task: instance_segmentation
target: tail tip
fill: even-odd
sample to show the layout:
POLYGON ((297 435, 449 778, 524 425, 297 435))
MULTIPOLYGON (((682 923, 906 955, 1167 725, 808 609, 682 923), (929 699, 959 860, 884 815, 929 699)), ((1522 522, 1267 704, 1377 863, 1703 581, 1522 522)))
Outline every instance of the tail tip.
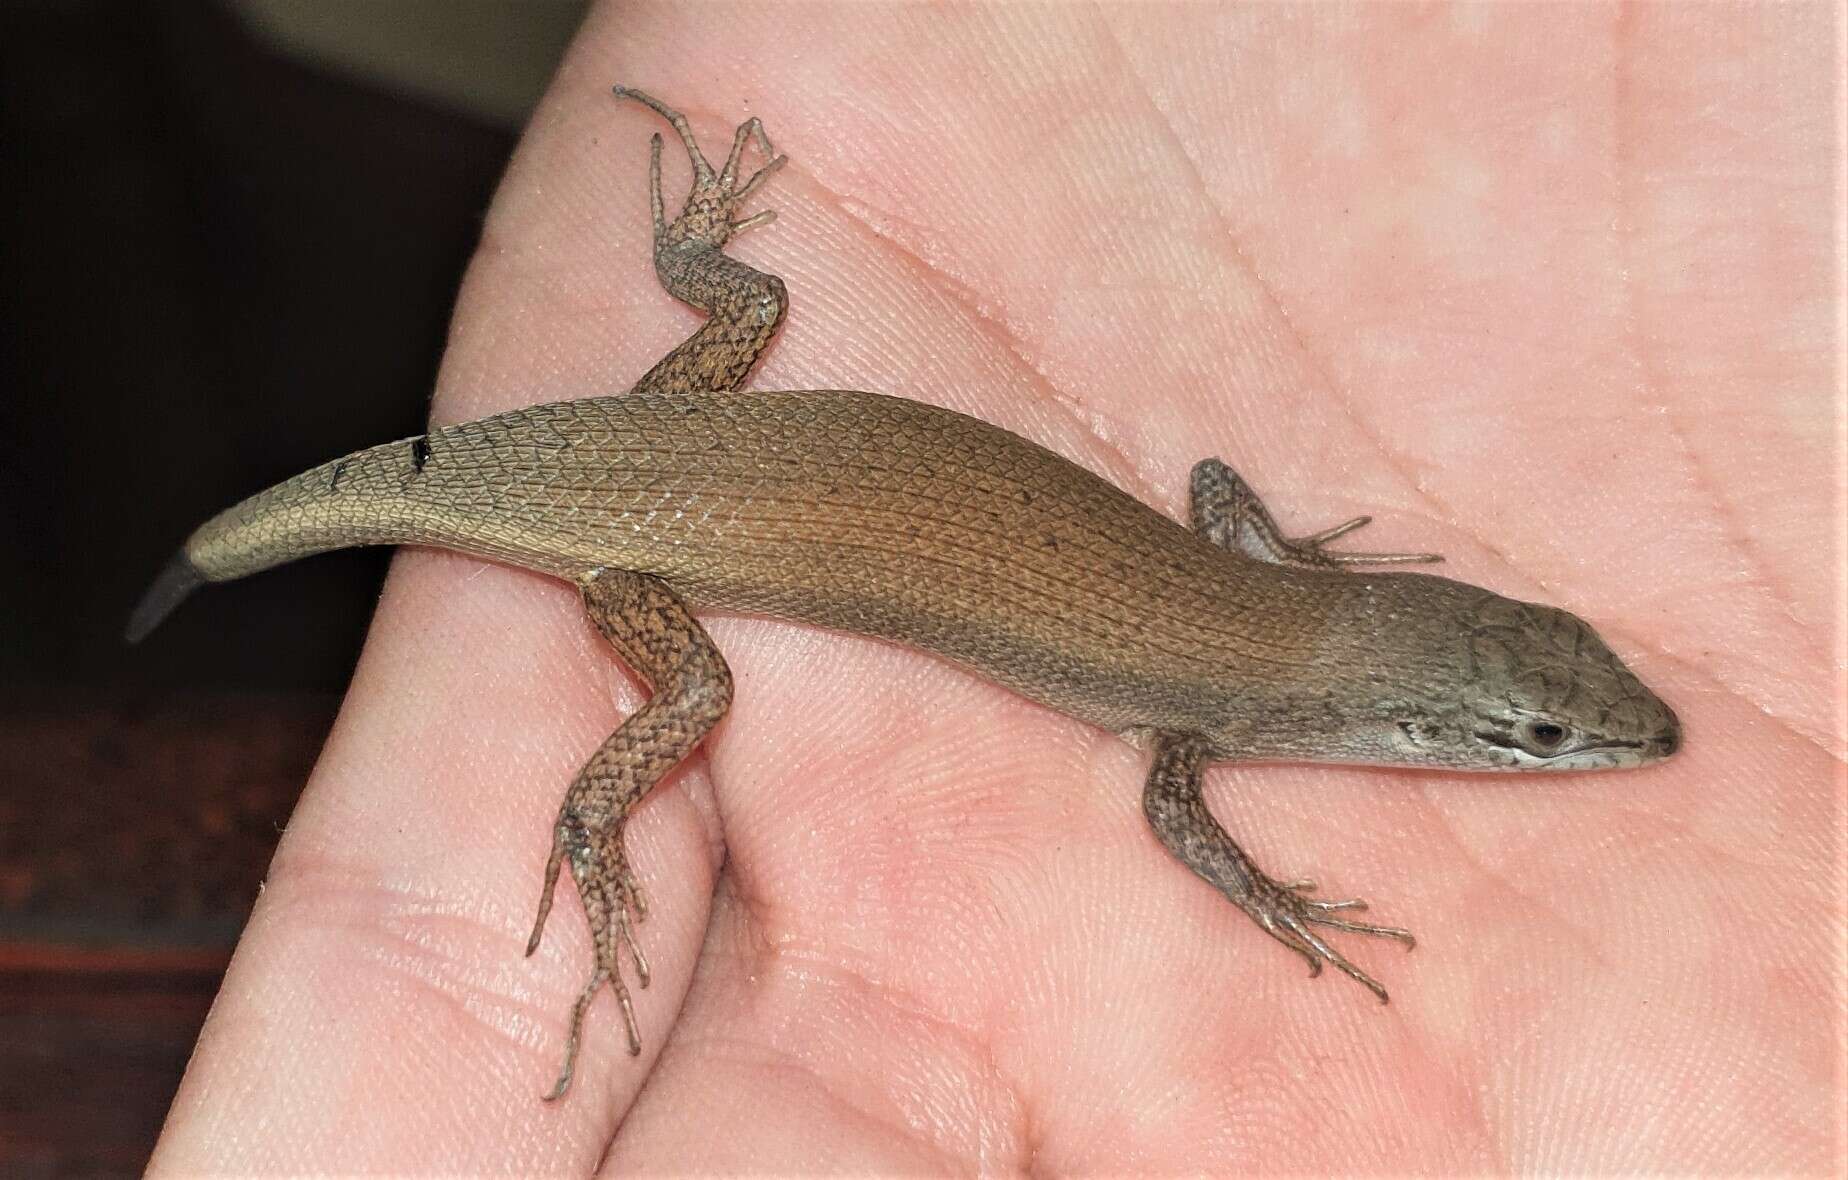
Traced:
POLYGON ((131 644, 139 643, 153 630, 186 598, 207 580, 182 549, 174 554, 132 611, 124 632, 125 640, 131 644))

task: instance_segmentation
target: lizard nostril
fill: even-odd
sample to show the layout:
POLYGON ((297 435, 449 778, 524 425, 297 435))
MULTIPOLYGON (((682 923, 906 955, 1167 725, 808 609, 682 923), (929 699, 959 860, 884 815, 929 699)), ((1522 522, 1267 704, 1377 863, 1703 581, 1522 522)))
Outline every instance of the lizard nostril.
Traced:
POLYGON ((1659 757, 1667 757, 1677 752, 1681 743, 1681 731, 1678 719, 1671 712, 1662 726, 1650 742, 1650 752, 1659 757))

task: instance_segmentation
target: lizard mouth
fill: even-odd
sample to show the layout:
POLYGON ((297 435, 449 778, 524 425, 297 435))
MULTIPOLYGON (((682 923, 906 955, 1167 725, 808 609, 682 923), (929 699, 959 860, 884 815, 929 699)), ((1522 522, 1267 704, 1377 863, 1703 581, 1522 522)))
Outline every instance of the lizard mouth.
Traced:
POLYGON ((1597 767, 1636 765, 1662 755, 1654 754, 1653 747, 1666 740, 1673 743, 1672 736, 1651 741, 1597 738, 1585 740, 1544 751, 1534 750, 1519 742, 1511 733, 1480 730, 1473 735, 1486 744, 1509 751, 1527 766, 1539 769, 1587 769, 1597 767), (1642 751, 1651 746, 1650 754, 1634 753, 1642 751), (1605 755, 1608 760, 1600 759, 1596 755, 1605 755))

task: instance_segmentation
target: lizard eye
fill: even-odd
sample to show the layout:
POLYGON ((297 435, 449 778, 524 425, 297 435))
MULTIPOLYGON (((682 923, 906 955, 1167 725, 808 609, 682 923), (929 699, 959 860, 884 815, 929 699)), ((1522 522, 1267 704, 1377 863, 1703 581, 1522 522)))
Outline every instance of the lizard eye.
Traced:
POLYGON ((1552 722, 1538 721, 1528 723, 1524 728, 1524 736, 1528 744, 1536 750, 1547 751, 1554 749, 1563 743, 1567 735, 1565 728, 1552 722))

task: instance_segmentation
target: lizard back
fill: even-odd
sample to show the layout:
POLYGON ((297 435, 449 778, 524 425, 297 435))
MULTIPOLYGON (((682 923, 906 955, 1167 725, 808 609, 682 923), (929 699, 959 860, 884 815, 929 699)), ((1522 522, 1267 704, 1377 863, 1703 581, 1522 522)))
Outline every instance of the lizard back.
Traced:
POLYGON ((363 450, 307 471, 222 513, 193 533, 183 552, 204 579, 226 580, 324 550, 370 544, 427 543, 571 579, 608 566, 657 575, 696 606, 770 615, 902 642, 946 657, 1028 696, 1113 730, 1185 720, 1207 685, 1223 680, 1226 662, 1296 666, 1307 660, 1314 639, 1281 620, 1315 615, 1264 610, 1286 582, 1319 580, 1241 561, 1080 466, 996 426, 923 403, 852 390, 632 395, 536 405, 363 450))

